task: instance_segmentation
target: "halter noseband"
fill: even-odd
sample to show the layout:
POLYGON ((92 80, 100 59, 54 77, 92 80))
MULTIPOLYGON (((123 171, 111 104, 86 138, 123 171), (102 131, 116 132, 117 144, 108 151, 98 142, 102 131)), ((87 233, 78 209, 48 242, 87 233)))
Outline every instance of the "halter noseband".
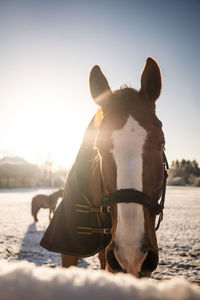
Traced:
POLYGON ((156 227, 155 230, 159 230, 158 229, 163 218, 163 212, 165 200, 166 188, 166 183, 168 175, 166 170, 170 168, 169 167, 164 151, 163 150, 163 155, 164 175, 164 179, 161 198, 160 203, 150 197, 146 194, 140 191, 133 189, 121 189, 108 195, 104 195, 103 182, 101 177, 101 204, 102 210, 103 212, 106 207, 107 211, 109 207, 114 204, 119 203, 137 203, 145 206, 153 213, 160 216, 159 217, 158 222, 156 227))

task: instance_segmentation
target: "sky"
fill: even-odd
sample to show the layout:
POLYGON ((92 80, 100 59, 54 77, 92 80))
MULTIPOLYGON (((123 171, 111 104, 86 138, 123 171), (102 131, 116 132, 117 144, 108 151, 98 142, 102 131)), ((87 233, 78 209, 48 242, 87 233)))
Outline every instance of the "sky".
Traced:
POLYGON ((54 0, 28 0, 24 1, 0 0, 0 157, 7 155, 19 155, 31 162, 40 164, 47 159, 52 160, 58 165, 69 167, 77 153, 84 131, 97 108, 90 96, 88 81, 89 74, 92 67, 98 64, 107 78, 113 91, 124 84, 140 90, 141 73, 148 55, 156 60, 160 66, 162 78, 162 92, 160 97, 157 101, 157 115, 162 122, 166 141, 166 153, 170 162, 176 159, 195 159, 200 163, 200 141, 199 137, 200 119, 200 101, 199 97, 200 75, 200 2, 196 0, 185 1, 143 0, 129 1, 105 0, 54 0))

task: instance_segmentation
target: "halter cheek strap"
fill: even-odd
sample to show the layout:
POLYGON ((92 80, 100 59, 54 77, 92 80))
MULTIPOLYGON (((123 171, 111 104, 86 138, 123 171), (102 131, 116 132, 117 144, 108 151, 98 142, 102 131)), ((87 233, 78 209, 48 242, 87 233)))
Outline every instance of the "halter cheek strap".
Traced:
POLYGON ((158 222, 156 227, 155 230, 159 230, 158 229, 163 218, 163 212, 165 200, 166 188, 166 183, 168 175, 167 173, 167 169, 169 169, 168 163, 164 151, 163 154, 164 175, 164 179, 161 198, 160 203, 150 197, 144 193, 140 191, 133 189, 121 189, 115 192, 105 196, 104 193, 102 177, 101 180, 101 207, 104 212, 103 208, 107 208, 112 205, 118 203, 137 203, 145 206, 153 213, 160 216, 159 217, 158 222))
POLYGON ((162 208, 161 212, 159 213, 159 217, 157 225, 155 229, 157 231, 159 228, 160 224, 163 219, 163 213, 165 201, 166 190, 166 186, 168 175, 167 171, 169 168, 168 162, 164 151, 163 152, 163 159, 164 163, 163 161, 164 169, 164 179, 163 186, 162 195, 161 199, 160 204, 162 208))

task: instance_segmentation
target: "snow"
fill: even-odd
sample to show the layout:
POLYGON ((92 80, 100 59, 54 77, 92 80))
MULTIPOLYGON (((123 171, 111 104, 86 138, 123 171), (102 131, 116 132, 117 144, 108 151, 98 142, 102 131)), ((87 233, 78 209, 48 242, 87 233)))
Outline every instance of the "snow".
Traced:
POLYGON ((69 269, 65 269, 58 268, 53 270, 49 268, 41 267, 36 267, 32 264, 25 262, 10 264, 2 264, 0 267, 0 298, 6 300, 24 299, 28 300, 37 299, 49 300, 58 299, 60 300, 65 299, 87 300, 91 299, 100 300, 104 299, 127 300, 133 299, 142 300, 144 299, 149 300, 167 300, 171 299, 176 300, 200 300, 200 290, 195 287, 184 280, 177 279, 161 282, 158 284, 149 279, 145 280, 140 280, 136 279, 130 275, 125 274, 113 275, 104 271, 98 271, 79 269, 74 267, 69 269))
POLYGON ((166 207, 164 211, 164 219, 157 234, 159 247, 160 264, 151 277, 155 280, 143 280, 139 281, 126 274, 114 275, 99 271, 99 264, 97 256, 79 260, 79 267, 66 270, 60 269, 60 255, 46 250, 39 246, 39 242, 48 224, 48 210, 41 210, 38 215, 39 222, 34 223, 31 214, 31 198, 39 193, 51 194, 54 190, 50 189, 28 189, 0 190, 0 299, 32 299, 36 297, 40 299, 39 294, 44 295, 43 299, 64 299, 64 294, 66 299, 78 299, 80 294, 82 299, 89 299, 88 292, 91 298, 101 299, 105 297, 109 299, 134 299, 133 295, 137 295, 136 299, 200 299, 200 294, 195 294, 195 288, 188 281, 200 285, 200 224, 199 220, 200 212, 200 188, 182 187, 167 187, 166 207), (18 296, 23 291, 29 293, 27 298, 18 296), (167 281, 160 279, 170 279, 177 277, 181 278, 167 281))

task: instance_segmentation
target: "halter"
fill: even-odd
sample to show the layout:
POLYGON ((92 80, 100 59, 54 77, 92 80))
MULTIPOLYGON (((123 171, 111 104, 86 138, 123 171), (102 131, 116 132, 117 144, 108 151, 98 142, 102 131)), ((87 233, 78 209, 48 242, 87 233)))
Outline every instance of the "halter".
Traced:
MULTIPOLYGON (((101 207, 103 212, 107 215, 106 210, 109 211, 111 205, 119 203, 135 203, 140 204, 145 206, 153 213, 157 215, 159 215, 159 217, 157 225, 155 229, 157 231, 163 218, 163 212, 165 200, 166 188, 166 183, 168 175, 167 170, 169 167, 165 153, 163 152, 163 156, 164 176, 164 180, 162 190, 162 194, 161 199, 159 204, 155 199, 153 199, 146 194, 140 191, 133 189, 121 189, 112 193, 108 195, 104 195, 103 182, 101 176, 101 207)), ((109 233, 111 232, 111 229, 107 228, 106 232, 109 233)))
POLYGON ((114 204, 119 203, 137 203, 146 206, 154 214, 159 216, 158 224, 155 229, 158 229, 163 217, 163 213, 165 198, 168 163, 163 151, 164 180, 162 190, 162 194, 160 202, 139 191, 132 189, 123 189, 110 194, 111 195, 104 195, 103 182, 101 177, 101 199, 98 207, 95 206, 89 198, 78 189, 70 189, 72 193, 70 196, 60 203, 48 228, 40 243, 42 246, 50 251, 69 254, 81 257, 85 257, 93 255, 106 248, 110 242, 112 237, 112 221, 109 207, 114 204))

